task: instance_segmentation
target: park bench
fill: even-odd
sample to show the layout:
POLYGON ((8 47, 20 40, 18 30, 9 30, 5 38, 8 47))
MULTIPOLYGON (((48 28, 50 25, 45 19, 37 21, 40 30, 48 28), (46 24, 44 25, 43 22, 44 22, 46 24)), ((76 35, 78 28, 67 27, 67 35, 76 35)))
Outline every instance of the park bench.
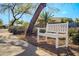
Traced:
POLYGON ((45 40, 47 41, 47 37, 53 38, 57 39, 56 40, 55 44, 56 48, 63 47, 68 47, 68 23, 57 23, 55 24, 47 24, 46 28, 36 28, 38 29, 37 34, 37 42, 41 42, 40 41, 39 37, 41 36, 45 36, 45 40), (59 38, 67 38, 65 40, 65 44, 64 44, 60 46, 59 45, 59 38), (45 33, 40 32, 40 30, 43 30, 41 29, 46 30, 45 33))

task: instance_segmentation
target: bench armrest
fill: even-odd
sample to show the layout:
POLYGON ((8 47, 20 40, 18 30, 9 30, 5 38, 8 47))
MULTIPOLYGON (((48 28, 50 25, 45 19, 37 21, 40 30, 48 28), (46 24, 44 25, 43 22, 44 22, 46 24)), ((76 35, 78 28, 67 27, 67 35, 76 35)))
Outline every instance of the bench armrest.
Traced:
POLYGON ((36 29, 42 30, 46 30, 46 28, 38 28, 36 29))

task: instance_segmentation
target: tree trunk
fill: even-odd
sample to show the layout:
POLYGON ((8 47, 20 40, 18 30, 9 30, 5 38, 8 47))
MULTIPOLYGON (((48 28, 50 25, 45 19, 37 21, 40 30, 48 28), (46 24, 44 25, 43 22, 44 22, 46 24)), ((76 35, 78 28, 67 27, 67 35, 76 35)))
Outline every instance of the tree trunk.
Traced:
POLYGON ((13 21, 10 26, 13 26, 15 22, 17 19, 13 20, 13 21))
POLYGON ((40 4, 37 9, 30 23, 25 35, 31 35, 33 30, 34 25, 39 15, 42 10, 46 5, 46 3, 40 3, 40 4))

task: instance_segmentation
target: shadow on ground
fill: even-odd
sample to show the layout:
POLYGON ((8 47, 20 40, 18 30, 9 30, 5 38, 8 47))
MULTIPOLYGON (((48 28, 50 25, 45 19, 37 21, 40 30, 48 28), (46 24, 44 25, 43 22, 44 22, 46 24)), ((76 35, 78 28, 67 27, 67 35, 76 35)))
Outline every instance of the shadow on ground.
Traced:
POLYGON ((15 56, 38 56, 38 54, 36 54, 37 47, 34 46, 30 44, 29 43, 28 47, 24 48, 25 50, 25 51, 15 56))
POLYGON ((36 39, 37 38, 32 36, 27 38, 29 39, 27 41, 32 44, 36 46, 38 46, 43 49, 47 52, 51 54, 53 57, 53 53, 59 56, 62 54, 64 54, 66 56, 75 56, 75 55, 71 50, 71 49, 76 51, 79 52, 79 49, 77 48, 73 48, 69 46, 68 48, 62 48, 56 49, 54 44, 49 44, 49 41, 48 43, 44 41, 43 41, 39 43, 37 43, 36 39))

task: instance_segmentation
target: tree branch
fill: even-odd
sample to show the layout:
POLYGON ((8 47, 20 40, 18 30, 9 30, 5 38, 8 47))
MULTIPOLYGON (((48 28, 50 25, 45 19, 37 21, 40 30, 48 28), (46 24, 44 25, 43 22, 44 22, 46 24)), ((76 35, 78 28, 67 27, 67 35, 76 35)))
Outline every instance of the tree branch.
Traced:
POLYGON ((12 14, 14 19, 16 19, 16 17, 15 17, 13 9, 11 9, 12 14))
POLYGON ((16 5, 16 4, 13 3, 13 8, 11 9, 15 10, 14 9, 16 5))
POLYGON ((24 12, 20 15, 21 16, 16 19, 20 19, 25 12, 24 12))
POLYGON ((15 17, 21 13, 19 11, 16 15, 15 13, 15 17))

